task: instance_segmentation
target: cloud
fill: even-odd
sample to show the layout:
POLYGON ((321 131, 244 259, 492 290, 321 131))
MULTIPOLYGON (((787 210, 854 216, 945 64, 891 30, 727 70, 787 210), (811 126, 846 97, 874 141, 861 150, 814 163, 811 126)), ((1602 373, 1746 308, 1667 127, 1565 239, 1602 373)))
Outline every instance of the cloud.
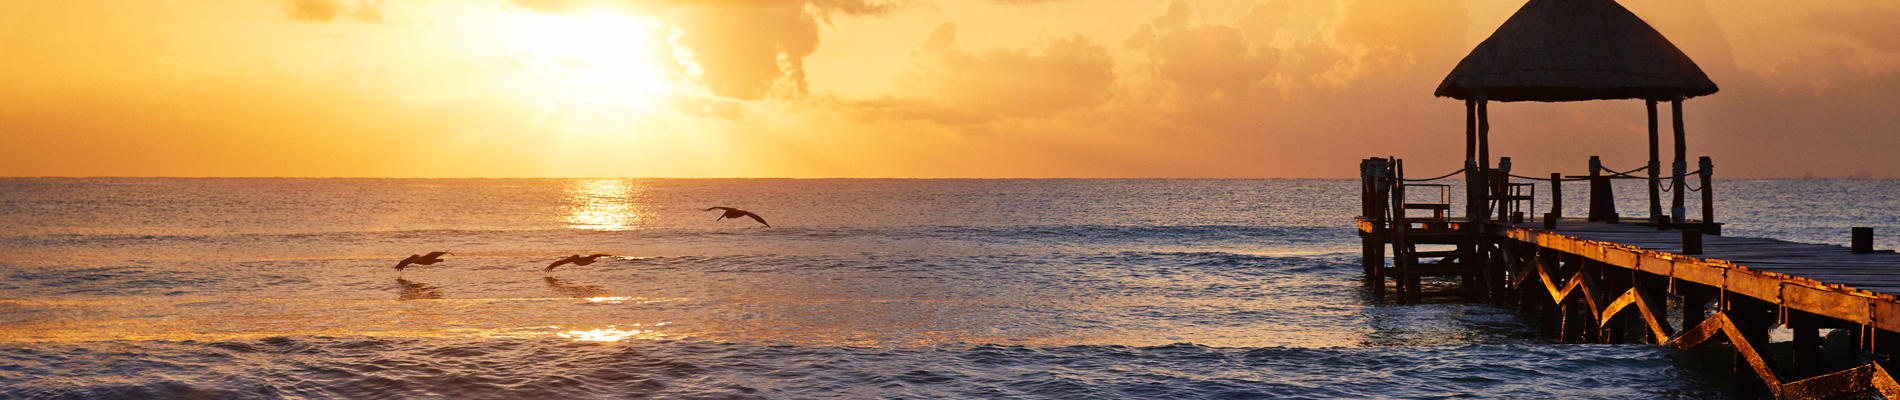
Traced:
POLYGON ((763 0, 514 0, 515 4, 543 12, 574 12, 603 8, 614 8, 662 18, 679 30, 671 45, 680 47, 687 59, 678 60, 700 69, 699 82, 716 95, 734 99, 797 98, 808 94, 804 62, 819 46, 818 28, 833 15, 884 15, 911 5, 911 1, 835 0, 781 1, 763 0))
POLYGON ((1113 62, 1106 48, 1080 36, 1061 38, 1043 37, 1029 47, 1013 49, 1003 48, 974 51, 963 50, 955 43, 956 23, 945 23, 940 25, 912 56, 917 66, 903 78, 902 92, 882 98, 849 102, 848 106, 863 115, 876 119, 919 119, 948 124, 970 124, 988 122, 1003 117, 1041 118, 1098 104, 1107 97, 1115 81, 1113 62))
POLYGON ((1265 81, 1279 72, 1278 51, 1264 44, 1256 43, 1241 29, 1231 25, 1191 24, 1195 11, 1184 1, 1176 0, 1169 3, 1161 14, 1140 25, 1124 44, 1146 55, 1143 71, 1166 83, 1177 104, 1188 106, 1208 100, 1222 100, 1230 97, 1252 99, 1264 90, 1275 90, 1265 81))
POLYGON ((791 3, 772 6, 696 9, 685 12, 673 19, 681 31, 676 43, 691 50, 693 61, 703 69, 702 83, 715 94, 736 99, 754 100, 770 97, 797 97, 807 92, 803 60, 818 49, 817 21, 802 5, 791 3))
POLYGON ((346 16, 359 22, 374 23, 382 22, 383 14, 380 3, 367 0, 359 0, 354 9, 346 5, 340 0, 286 0, 284 9, 288 17, 293 21, 306 22, 330 22, 346 16))
POLYGON ((1895 29, 1900 23, 1900 9, 1884 8, 1866 8, 1853 12, 1824 12, 1811 14, 1803 21, 1803 25, 1818 31, 1844 35, 1870 48, 1891 53, 1900 53, 1900 29, 1895 29))

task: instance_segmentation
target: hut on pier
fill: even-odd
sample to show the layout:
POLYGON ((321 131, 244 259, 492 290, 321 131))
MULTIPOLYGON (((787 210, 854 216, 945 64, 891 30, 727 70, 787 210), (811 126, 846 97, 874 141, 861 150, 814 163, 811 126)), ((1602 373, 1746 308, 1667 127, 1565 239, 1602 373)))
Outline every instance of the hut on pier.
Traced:
MULTIPOLYGON (((1376 296, 1383 296, 1385 277, 1397 279, 1398 301, 1405 303, 1432 296, 1462 296, 1471 301, 1491 298, 1504 288, 1505 273, 1487 266, 1485 260, 1499 258, 1495 246, 1481 237, 1485 222, 1509 217, 1532 197, 1514 191, 1521 186, 1509 183, 1509 158, 1503 158, 1494 169, 1489 148, 1488 103, 1526 101, 1645 100, 1649 118, 1649 161, 1650 215, 1660 227, 1664 215, 1673 216, 1671 223, 1683 223, 1683 176, 1688 173, 1681 107, 1682 100, 1716 93, 1717 87, 1688 56, 1640 18, 1613 0, 1530 0, 1460 62, 1436 89, 1435 95, 1466 101, 1465 221, 1449 219, 1449 185, 1413 185, 1440 188, 1443 202, 1419 203, 1407 201, 1403 165, 1399 160, 1370 159, 1362 165, 1369 230, 1366 263, 1367 279, 1376 296), (1675 140, 1673 212, 1664 213, 1660 194, 1662 182, 1657 102, 1672 104, 1675 140), (1457 277, 1463 282, 1459 289, 1425 292, 1420 277, 1457 277), (1384 248, 1373 244, 1392 244, 1394 259, 1391 267, 1383 266, 1384 248), (1406 216, 1408 210, 1431 210, 1430 219, 1406 216), (1453 250, 1420 250, 1421 245, 1453 250)), ((1607 178, 1599 177, 1593 157, 1591 220, 1615 218, 1607 178)), ((1553 211, 1560 209, 1559 176, 1551 177, 1553 211)), ((1705 200, 1700 224, 1719 229, 1705 200)), ((1704 157, 1703 178, 1710 169, 1704 157)))
MULTIPOLYGON (((1652 27, 1613 0, 1530 0, 1469 54, 1448 75, 1435 91, 1435 95, 1467 101, 1467 170, 1481 173, 1492 169, 1489 151, 1488 102, 1542 101, 1547 102, 1641 99, 1648 105, 1649 137, 1650 216, 1665 216, 1661 204, 1657 102, 1669 102, 1672 106, 1675 147, 1672 186, 1676 189, 1670 214, 1679 223, 1683 217, 1683 175, 1687 173, 1681 103, 1685 99, 1712 94, 1719 90, 1695 62, 1652 27)), ((1475 219, 1489 215, 1482 193, 1474 192, 1467 212, 1475 219)), ((1602 218, 1601 212, 1593 212, 1592 219, 1602 218)), ((1705 207, 1704 221, 1711 220, 1705 207)))

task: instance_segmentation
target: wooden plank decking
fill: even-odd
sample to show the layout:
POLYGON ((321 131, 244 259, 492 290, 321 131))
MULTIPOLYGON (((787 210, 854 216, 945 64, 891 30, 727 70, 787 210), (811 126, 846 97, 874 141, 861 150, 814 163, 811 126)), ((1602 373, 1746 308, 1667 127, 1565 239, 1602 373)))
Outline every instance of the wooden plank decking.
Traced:
POLYGON ((1682 231, 1659 231, 1652 226, 1587 222, 1577 218, 1560 221, 1554 231, 1544 231, 1541 223, 1494 223, 1496 234, 1548 248, 1577 254, 1618 267, 1634 269, 1715 287, 1787 307, 1891 331, 1900 331, 1900 254, 1889 252, 1854 254, 1845 246, 1801 243, 1773 239, 1703 235, 1702 255, 1682 255, 1682 231))

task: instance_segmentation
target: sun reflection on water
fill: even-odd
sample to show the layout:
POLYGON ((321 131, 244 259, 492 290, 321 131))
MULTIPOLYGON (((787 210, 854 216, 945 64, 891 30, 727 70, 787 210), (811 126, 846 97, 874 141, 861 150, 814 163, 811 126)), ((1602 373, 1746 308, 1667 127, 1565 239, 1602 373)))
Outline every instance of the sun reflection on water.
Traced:
POLYGON ((613 179, 572 180, 567 188, 568 198, 565 220, 571 228, 611 231, 637 229, 648 209, 643 203, 645 187, 637 181, 613 179))
MULTIPOLYGON (((636 324, 631 329, 621 329, 616 325, 610 325, 605 328, 585 330, 569 330, 555 333, 559 337, 571 339, 576 341, 613 342, 629 338, 640 339, 656 339, 660 337, 653 329, 638 329, 644 325, 636 324)), ((652 325, 651 328, 656 328, 668 324, 663 322, 652 325)), ((561 329, 557 325, 550 328, 561 329)))

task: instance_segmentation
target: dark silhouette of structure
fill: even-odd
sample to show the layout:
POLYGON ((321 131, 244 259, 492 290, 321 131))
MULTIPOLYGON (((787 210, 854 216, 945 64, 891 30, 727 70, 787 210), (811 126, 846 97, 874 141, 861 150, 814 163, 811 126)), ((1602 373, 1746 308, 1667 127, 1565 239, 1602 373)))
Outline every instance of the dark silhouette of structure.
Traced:
POLYGON ((544 272, 550 272, 557 267, 566 264, 573 264, 579 266, 584 266, 592 264, 600 257, 610 257, 610 255, 604 254, 594 254, 586 256, 573 255, 554 262, 547 266, 544 272))
MULTIPOLYGON (((1488 102, 1538 101, 1543 102, 1636 99, 1645 100, 1648 114, 1649 152, 1650 213, 1653 219, 1669 214, 1675 223, 1684 222, 1684 176, 1688 174, 1681 101, 1718 92, 1718 86, 1683 52, 1651 26, 1613 0, 1531 0, 1472 51, 1445 77, 1433 94, 1466 101, 1466 169, 1477 176, 1493 170, 1489 148, 1488 102), (1673 168, 1667 176, 1660 163, 1658 102, 1671 104, 1675 143, 1673 168), (1661 191, 1674 190, 1672 208, 1662 207, 1661 191), (1671 189, 1662 189, 1666 178, 1671 189)), ((1472 218, 1486 215, 1482 193, 1474 192, 1467 210, 1472 218)), ((1592 207, 1591 220, 1601 220, 1605 211, 1592 207)), ((1704 222, 1713 222, 1708 208, 1704 207, 1704 222)), ((1508 174, 1508 164, 1496 168, 1508 174)))
POLYGON ((423 265, 431 265, 443 261, 439 256, 451 254, 447 252, 432 252, 425 255, 412 255, 399 262, 394 268, 401 274, 405 268, 412 264, 423 265))
POLYGON ((736 219, 740 217, 749 217, 770 228, 770 225, 762 217, 752 212, 729 207, 710 207, 704 211, 725 210, 721 217, 714 221, 717 221, 729 218, 736 219))

